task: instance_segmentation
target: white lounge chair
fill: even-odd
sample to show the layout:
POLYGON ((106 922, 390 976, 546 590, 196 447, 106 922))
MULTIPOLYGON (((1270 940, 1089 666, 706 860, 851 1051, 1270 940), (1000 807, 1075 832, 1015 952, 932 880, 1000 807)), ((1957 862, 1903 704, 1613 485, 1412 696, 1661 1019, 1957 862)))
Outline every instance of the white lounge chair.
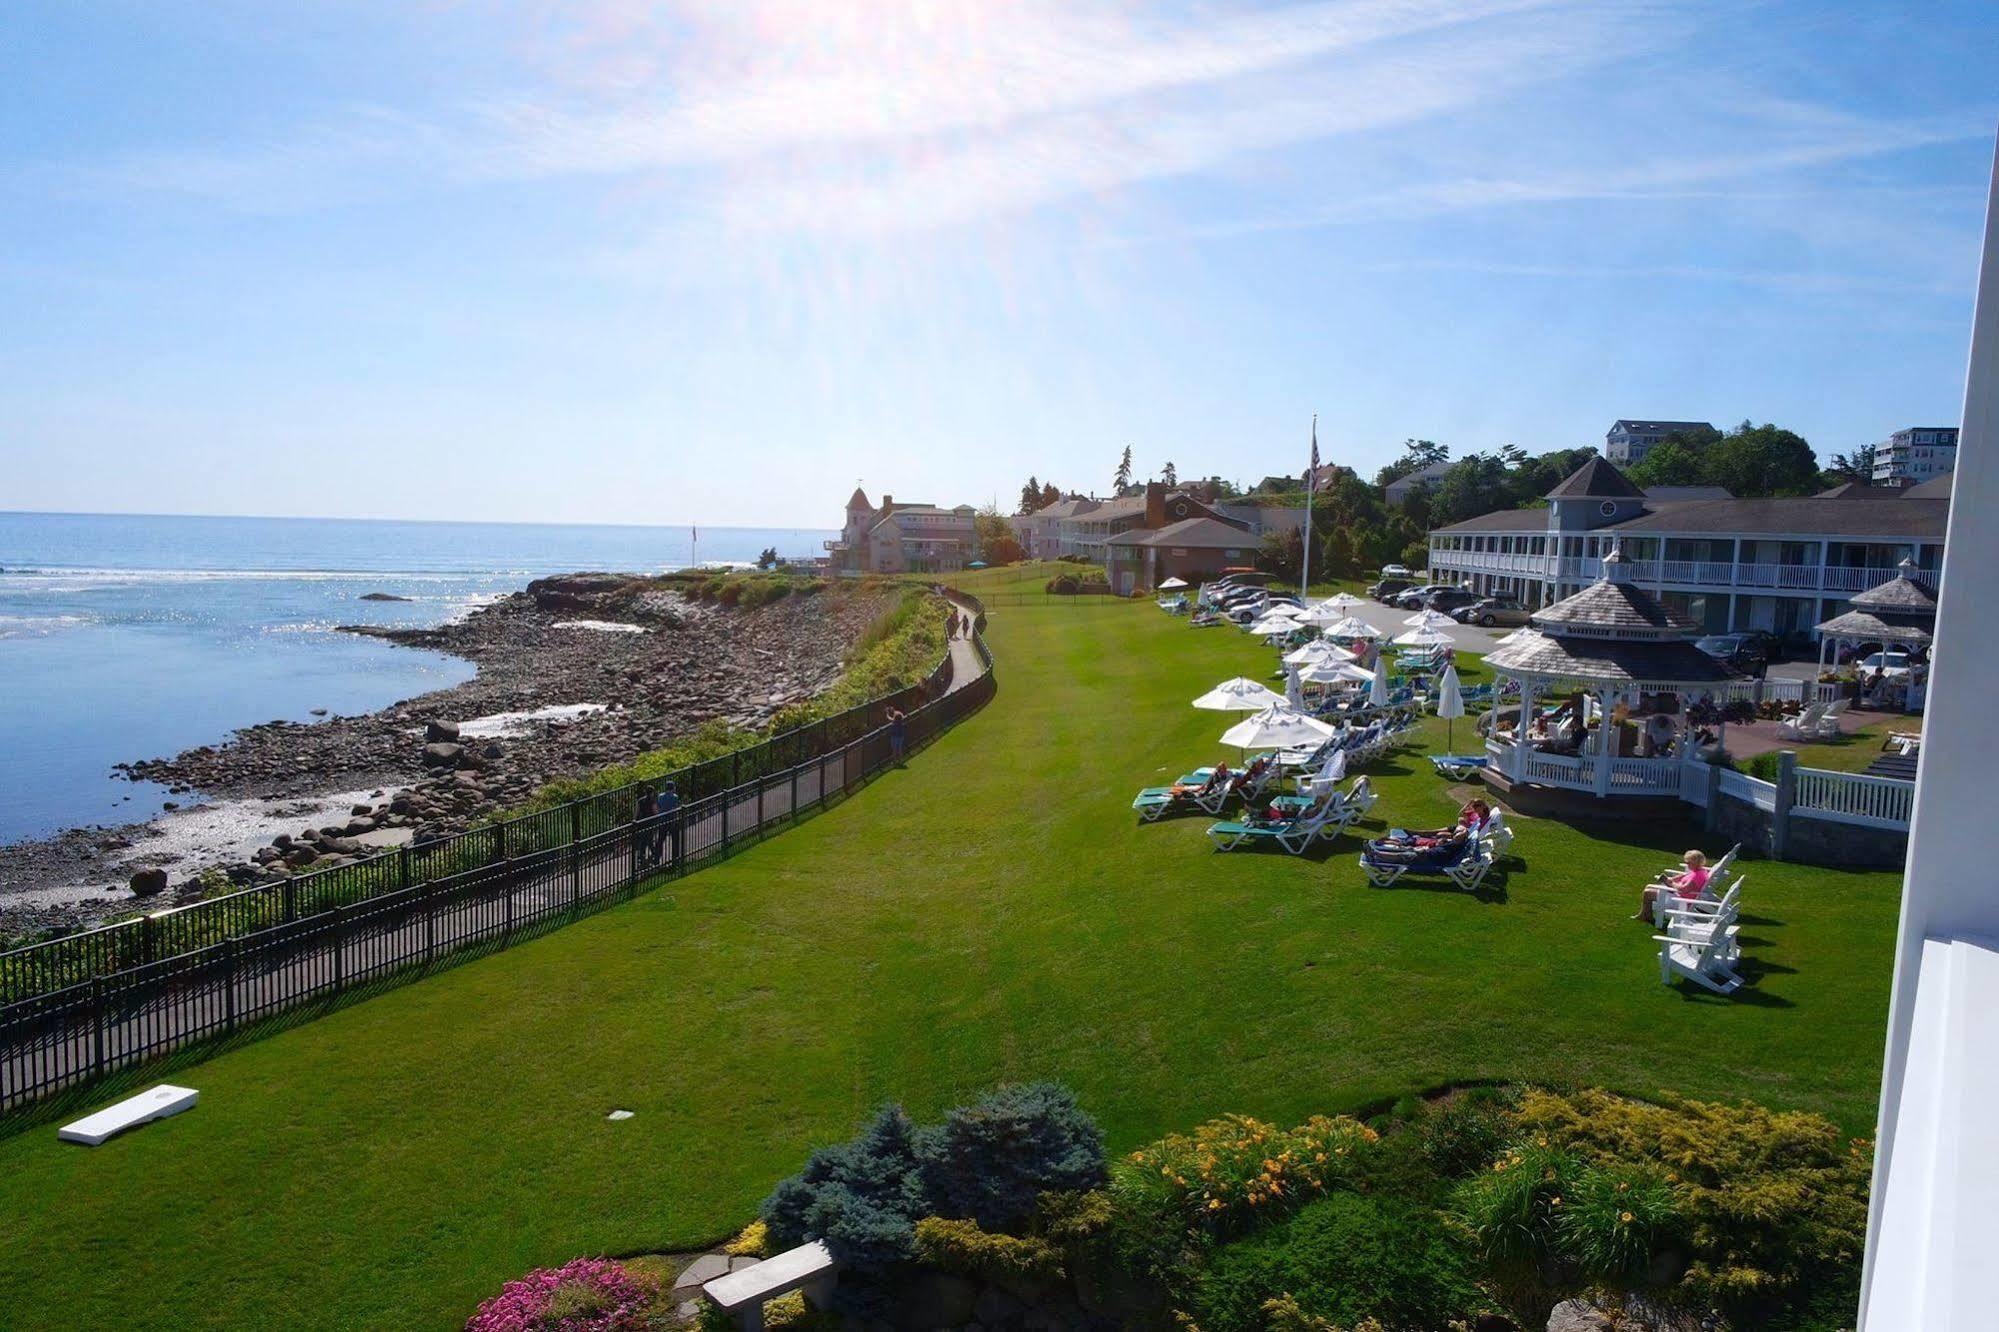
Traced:
POLYGON ((1779 738, 1801 741, 1815 740, 1819 738, 1819 726, 1826 713, 1827 705, 1815 702, 1808 705, 1798 714, 1781 722, 1778 728, 1779 738))
POLYGON ((1736 926, 1728 926, 1696 941, 1677 938, 1670 934, 1653 936, 1660 946, 1660 965, 1662 984, 1671 985, 1676 978, 1687 979, 1715 993, 1731 994, 1744 983, 1734 969, 1734 963, 1739 954, 1736 926))
POLYGON ((1277 823, 1251 823, 1243 821, 1216 822, 1207 829, 1207 834, 1219 851, 1228 852, 1244 845, 1274 844, 1293 855, 1302 855, 1321 834, 1331 820, 1344 812, 1339 796, 1335 794, 1318 801, 1295 817, 1277 823))
POLYGON ((1817 722, 1813 737, 1820 740, 1838 740, 1843 733, 1840 724, 1840 718, 1848 708, 1848 700, 1842 697, 1826 705, 1817 722))

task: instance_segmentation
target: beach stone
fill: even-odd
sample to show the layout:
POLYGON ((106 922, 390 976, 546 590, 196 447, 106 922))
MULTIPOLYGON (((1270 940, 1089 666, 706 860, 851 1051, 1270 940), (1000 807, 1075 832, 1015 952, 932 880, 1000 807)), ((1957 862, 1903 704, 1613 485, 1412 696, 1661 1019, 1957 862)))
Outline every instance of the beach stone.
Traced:
POLYGON ((1546 1325, 1546 1332, 1611 1332, 1615 1325, 1609 1316, 1585 1300, 1572 1299, 1556 1304, 1546 1325))
POLYGON ((158 868, 149 868, 136 871, 131 876, 129 882, 130 890, 135 896, 144 897, 156 896, 164 892, 168 885, 168 875, 166 870, 158 868))
POLYGON ((459 725, 454 721, 439 719, 432 719, 426 723, 425 738, 427 742, 457 742, 460 737, 459 725))
POLYGON ((427 766, 442 767, 456 765, 464 751, 459 744, 446 742, 433 742, 425 745, 422 752, 423 761, 427 766))

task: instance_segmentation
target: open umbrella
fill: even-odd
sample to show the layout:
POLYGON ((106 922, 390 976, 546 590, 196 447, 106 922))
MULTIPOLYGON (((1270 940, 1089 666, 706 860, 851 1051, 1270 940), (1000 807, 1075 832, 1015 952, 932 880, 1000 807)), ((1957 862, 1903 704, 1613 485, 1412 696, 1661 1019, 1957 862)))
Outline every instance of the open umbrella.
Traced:
POLYGON ((1223 682, 1207 693, 1193 701, 1193 706, 1204 710, 1252 712, 1283 701, 1282 697, 1260 683, 1243 677, 1238 677, 1223 682))
POLYGON ((1447 720, 1447 741, 1446 754, 1451 753, 1454 736, 1454 720, 1465 715, 1465 707, 1458 675, 1454 666, 1446 666, 1439 688, 1436 710, 1438 716, 1447 720))
POLYGON ((969 563, 966 567, 974 570, 988 568, 986 562, 976 560, 969 563))
POLYGON ((1339 639, 1379 639, 1382 635, 1381 631, 1375 627, 1356 618, 1348 617, 1326 627, 1325 632, 1327 637, 1339 639))
POLYGON ((1373 680, 1373 673, 1350 662, 1325 662, 1308 665, 1298 670, 1298 677, 1302 682, 1318 684, 1368 684, 1373 680))
POLYGON ((1403 622, 1405 625, 1414 627, 1447 629, 1455 626, 1456 622, 1449 616, 1433 609, 1426 609, 1406 618, 1403 622))
POLYGON ((1335 611, 1343 615, 1352 613, 1368 604, 1364 599, 1342 591, 1323 600, 1319 605, 1335 611))
POLYGON ((1174 590, 1183 589, 1189 586, 1186 581, 1177 577, 1170 577, 1158 585, 1158 590, 1174 590))
POLYGON ((1299 621, 1290 614, 1282 612, 1273 612, 1266 615, 1250 626, 1249 632, 1255 636, 1286 635, 1296 632, 1301 626, 1299 621))
POLYGON ((1327 639, 1319 639, 1306 643, 1286 654, 1283 659, 1285 665, 1302 666, 1323 662, 1345 662, 1355 660, 1356 654, 1327 639))
POLYGON ((1280 701, 1242 720, 1222 735, 1221 743, 1242 749, 1281 748, 1318 743, 1334 734, 1334 728, 1280 701))
POLYGON ((1394 644, 1405 647, 1432 648, 1442 646, 1449 646, 1454 642, 1450 636, 1436 629, 1427 627, 1421 627, 1407 631, 1393 639, 1394 644))
POLYGON ((1375 708, 1386 708, 1389 703, 1389 694, 1385 662, 1378 656, 1374 664, 1368 703, 1375 708))

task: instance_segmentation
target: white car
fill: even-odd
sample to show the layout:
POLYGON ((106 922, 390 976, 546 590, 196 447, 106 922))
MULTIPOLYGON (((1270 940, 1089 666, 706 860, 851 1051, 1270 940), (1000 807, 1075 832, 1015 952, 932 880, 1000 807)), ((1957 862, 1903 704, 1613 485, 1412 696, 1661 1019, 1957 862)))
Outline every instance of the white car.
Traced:
POLYGON ((1885 678, 1906 677, 1910 671, 1910 659, 1906 652, 1881 652, 1877 651, 1864 658, 1857 664, 1859 673, 1864 676, 1870 675, 1878 669, 1885 678))
POLYGON ((1399 563, 1392 563, 1383 566, 1380 572, 1383 577, 1411 577, 1411 572, 1409 568, 1399 563))

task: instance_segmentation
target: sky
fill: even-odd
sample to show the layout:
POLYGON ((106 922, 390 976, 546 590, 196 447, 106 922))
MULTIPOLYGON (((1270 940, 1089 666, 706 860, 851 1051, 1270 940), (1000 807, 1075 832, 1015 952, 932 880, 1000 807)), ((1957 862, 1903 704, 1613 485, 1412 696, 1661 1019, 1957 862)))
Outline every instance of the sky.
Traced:
POLYGON ((1128 444, 1139 472, 1254 479, 1303 468, 1314 413, 1323 456, 1370 474, 1417 436, 1466 452, 1595 444, 1617 417, 1772 421, 1802 432, 1826 458, 1913 424, 1956 424, 1999 93, 1999 5, 1731 0, 1361 0, 1139 4, 1124 0, 198 0, 13 0, 0 40, 0 509, 833 527, 849 492, 1011 508, 1026 477, 1103 491, 1128 444))

